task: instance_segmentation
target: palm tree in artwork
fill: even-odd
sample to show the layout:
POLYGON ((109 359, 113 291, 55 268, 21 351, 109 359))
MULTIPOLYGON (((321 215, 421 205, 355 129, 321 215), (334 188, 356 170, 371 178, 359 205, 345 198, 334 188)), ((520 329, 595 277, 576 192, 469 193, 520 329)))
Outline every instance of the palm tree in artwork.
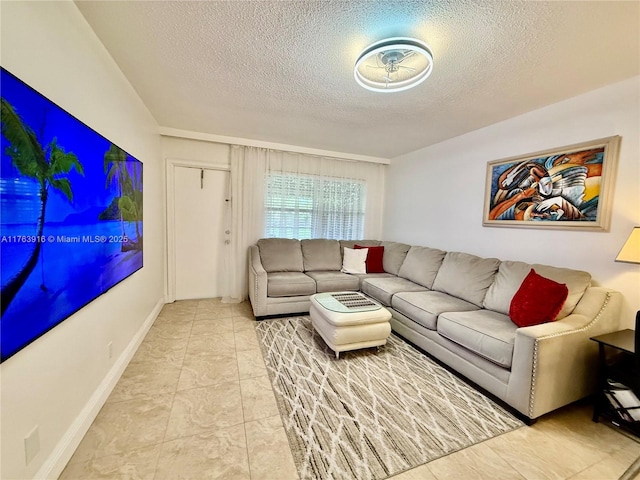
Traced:
MULTIPOLYGON (((13 164, 24 177, 35 179, 39 185, 40 210, 37 222, 36 236, 42 238, 44 228, 47 202, 50 190, 56 190, 62 193, 70 203, 74 200, 70 182, 66 175, 74 168, 79 174, 84 175, 83 167, 74 153, 65 151, 57 142, 56 138, 43 147, 34 132, 21 118, 9 102, 2 98, 0 111, 1 125, 1 133, 9 143, 6 149, 7 155, 11 157, 13 164)), ((33 250, 24 265, 9 281, 0 293, 0 315, 4 313, 32 272, 37 264, 42 242, 35 242, 33 250)))
MULTIPOLYGON (((111 144, 104 156, 104 170, 107 176, 106 179, 106 185, 107 187, 112 184, 117 187, 118 198, 122 198, 123 194, 123 186, 129 182, 129 175, 126 167, 127 163, 127 153, 115 145, 111 144)), ((119 207, 119 212, 122 234, 123 238, 126 236, 122 209, 119 207)))
POLYGON ((130 239, 126 246, 122 248, 142 250, 142 239, 139 227, 139 221, 141 214, 138 204, 128 195, 123 195, 118 202, 118 207, 122 215, 126 221, 134 222, 136 233, 136 238, 135 242, 130 239))
POLYGON ((124 209, 128 214, 129 220, 134 222, 136 233, 136 240, 133 246, 138 250, 142 250, 142 234, 139 227, 143 217, 143 205, 142 182, 141 176, 142 172, 140 163, 131 163, 131 171, 129 176, 130 180, 129 187, 130 187, 126 193, 129 200, 124 202, 124 209))
POLYGON ((115 145, 111 144, 109 149, 104 156, 104 170, 107 175, 106 182, 107 187, 112 184, 117 186, 118 192, 118 207, 123 237, 126 237, 124 222, 134 222, 136 233, 136 238, 134 242, 132 239, 123 244, 123 249, 142 248, 142 240, 139 228, 139 222, 142 218, 141 193, 139 170, 136 165, 129 161, 127 153, 115 145), (132 167, 132 171, 128 170, 132 167))

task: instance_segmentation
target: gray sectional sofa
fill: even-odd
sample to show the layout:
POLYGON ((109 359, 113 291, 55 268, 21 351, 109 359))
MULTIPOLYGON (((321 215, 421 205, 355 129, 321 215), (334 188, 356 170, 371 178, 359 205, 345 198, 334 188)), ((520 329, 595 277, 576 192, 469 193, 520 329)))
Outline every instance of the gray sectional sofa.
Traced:
POLYGON ((462 252, 447 252, 437 249, 394 242, 364 241, 261 239, 249 251, 249 296, 256 317, 308 312, 311 294, 333 291, 361 291, 385 305, 392 313, 391 326, 394 331, 512 407, 530 420, 587 396, 595 391, 597 372, 597 346, 589 337, 617 330, 623 295, 616 291, 591 285, 591 275, 586 272, 544 265, 480 257, 462 252), (532 268, 542 276, 567 285, 568 295, 556 321, 520 328, 508 317, 511 300, 532 268), (354 244, 366 246, 384 246, 383 266, 386 273, 354 275, 341 272, 343 247, 353 248, 354 244))

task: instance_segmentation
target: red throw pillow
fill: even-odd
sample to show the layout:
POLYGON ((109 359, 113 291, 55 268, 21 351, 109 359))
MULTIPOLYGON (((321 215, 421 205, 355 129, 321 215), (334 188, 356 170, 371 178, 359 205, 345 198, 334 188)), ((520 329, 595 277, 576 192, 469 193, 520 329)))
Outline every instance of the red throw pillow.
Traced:
POLYGON ((567 286, 541 276, 531 269, 511 301, 509 315, 512 321, 520 327, 530 326, 544 323, 554 321, 562 308, 568 296, 568 290, 567 286))
POLYGON ((367 273, 384 273, 383 260, 384 246, 361 246, 356 244, 353 248, 358 249, 367 248, 368 250, 366 261, 366 267, 367 273))

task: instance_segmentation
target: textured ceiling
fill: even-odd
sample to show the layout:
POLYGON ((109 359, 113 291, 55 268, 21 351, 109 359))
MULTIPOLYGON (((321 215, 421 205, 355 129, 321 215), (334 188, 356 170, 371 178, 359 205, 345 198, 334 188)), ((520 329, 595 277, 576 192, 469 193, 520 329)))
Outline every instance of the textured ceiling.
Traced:
POLYGON ((596 88, 640 74, 640 2, 459 0, 395 1, 79 1, 75 3, 161 126, 193 131, 380 157, 391 158, 596 88), (353 79, 353 65, 360 51, 373 42, 389 36, 411 36, 428 42, 434 54, 434 71, 423 84, 406 92, 374 93, 361 88, 353 79))

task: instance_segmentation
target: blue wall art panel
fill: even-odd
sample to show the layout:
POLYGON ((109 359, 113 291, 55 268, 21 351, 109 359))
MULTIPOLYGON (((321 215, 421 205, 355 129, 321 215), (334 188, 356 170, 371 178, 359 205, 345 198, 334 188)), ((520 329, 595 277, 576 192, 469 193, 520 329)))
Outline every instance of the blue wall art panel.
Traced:
POLYGON ((0 220, 0 272, 1 288, 0 345, 2 362, 12 356, 102 294, 143 267, 143 167, 142 163, 2 68, 0 73, 1 109, 0 220))

